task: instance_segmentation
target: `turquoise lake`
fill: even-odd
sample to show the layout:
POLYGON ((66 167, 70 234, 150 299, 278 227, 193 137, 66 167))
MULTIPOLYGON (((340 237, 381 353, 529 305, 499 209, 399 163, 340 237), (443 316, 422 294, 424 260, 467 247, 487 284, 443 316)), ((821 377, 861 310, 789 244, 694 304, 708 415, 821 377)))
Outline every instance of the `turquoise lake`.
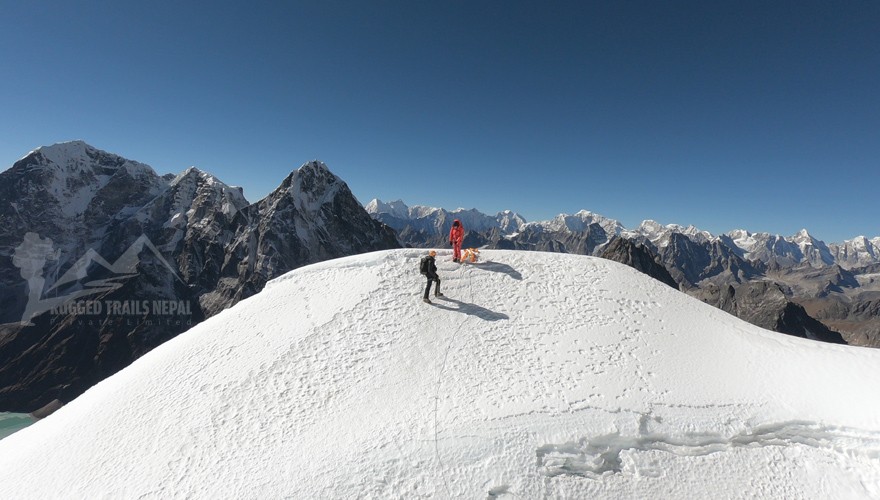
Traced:
POLYGON ((27 414, 0 412, 0 440, 36 422, 36 420, 27 414))

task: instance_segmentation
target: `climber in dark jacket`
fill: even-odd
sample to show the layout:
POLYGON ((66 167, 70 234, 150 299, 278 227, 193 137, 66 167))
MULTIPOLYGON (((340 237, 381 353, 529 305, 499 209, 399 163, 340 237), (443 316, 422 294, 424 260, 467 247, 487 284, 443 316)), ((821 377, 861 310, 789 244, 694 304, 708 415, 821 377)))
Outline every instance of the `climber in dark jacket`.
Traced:
POLYGON ((423 275, 427 278, 427 282, 423 298, 423 302, 430 303, 429 295, 432 283, 436 283, 434 297, 442 297, 443 295, 440 291, 440 282, 435 261, 436 251, 431 250, 428 256, 423 257, 420 266, 422 276, 423 275))

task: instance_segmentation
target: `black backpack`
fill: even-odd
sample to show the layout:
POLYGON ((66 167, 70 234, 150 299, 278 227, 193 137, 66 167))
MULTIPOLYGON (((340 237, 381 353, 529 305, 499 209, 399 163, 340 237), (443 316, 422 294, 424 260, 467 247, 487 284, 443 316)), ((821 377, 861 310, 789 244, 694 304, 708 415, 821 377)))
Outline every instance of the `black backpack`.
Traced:
POLYGON ((420 273, 424 275, 425 275, 429 272, 430 268, 429 261, 429 257, 425 256, 427 257, 422 257, 420 263, 420 273))

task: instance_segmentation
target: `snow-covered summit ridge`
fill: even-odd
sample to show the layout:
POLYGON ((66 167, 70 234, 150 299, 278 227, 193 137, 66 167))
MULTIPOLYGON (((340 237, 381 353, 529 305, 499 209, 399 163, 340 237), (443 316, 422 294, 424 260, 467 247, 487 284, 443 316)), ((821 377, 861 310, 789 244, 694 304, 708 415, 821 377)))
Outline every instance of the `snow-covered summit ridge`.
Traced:
POLYGON ((256 496, 307 498, 396 497, 643 498, 863 498, 880 496, 880 392, 854 381, 880 378, 880 351, 815 343, 756 328, 613 261, 576 255, 485 250, 482 265, 451 264, 448 251, 441 252, 439 264, 446 299, 422 305, 415 284, 421 281, 415 269, 423 250, 380 251, 303 267, 274 280, 260 293, 164 344, 44 420, 0 442, 0 497, 140 497, 170 486, 187 497, 256 496))
POLYGON ((82 141, 71 141, 37 148, 18 161, 4 174, 21 180, 22 189, 21 196, 35 195, 38 191, 46 194, 53 200, 51 210, 68 219, 81 217, 89 209, 101 212, 106 210, 96 200, 118 198, 118 193, 134 187, 146 197, 155 196, 167 187, 167 181, 159 177, 151 167, 93 147, 82 141))
POLYGON ((43 158, 42 166, 55 168, 70 174, 78 173, 96 163, 105 169, 114 169, 123 168, 134 177, 145 175, 157 176, 156 172, 148 165, 127 159, 115 154, 100 150, 80 140, 77 140, 39 147, 25 155, 22 160, 32 157, 43 158))

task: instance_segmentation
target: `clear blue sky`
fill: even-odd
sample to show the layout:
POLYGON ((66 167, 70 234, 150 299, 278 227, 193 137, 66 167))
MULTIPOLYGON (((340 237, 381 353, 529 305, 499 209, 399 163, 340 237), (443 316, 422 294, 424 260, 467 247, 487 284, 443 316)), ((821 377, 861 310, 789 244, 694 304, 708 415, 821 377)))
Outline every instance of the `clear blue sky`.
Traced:
POLYGON ((490 213, 510 208, 534 221, 587 208, 635 228, 644 218, 699 227, 717 234, 738 228, 789 235, 804 227, 826 242, 880 234, 880 1, 523 2, 415 1, 167 2, 61 2, 0 0, 0 117, 0 164, 4 169, 36 146, 76 139, 150 165, 161 173, 178 172, 193 164, 243 188, 249 200, 257 201, 306 160, 320 159, 347 182, 363 204, 374 197, 449 208, 474 208, 490 213))

